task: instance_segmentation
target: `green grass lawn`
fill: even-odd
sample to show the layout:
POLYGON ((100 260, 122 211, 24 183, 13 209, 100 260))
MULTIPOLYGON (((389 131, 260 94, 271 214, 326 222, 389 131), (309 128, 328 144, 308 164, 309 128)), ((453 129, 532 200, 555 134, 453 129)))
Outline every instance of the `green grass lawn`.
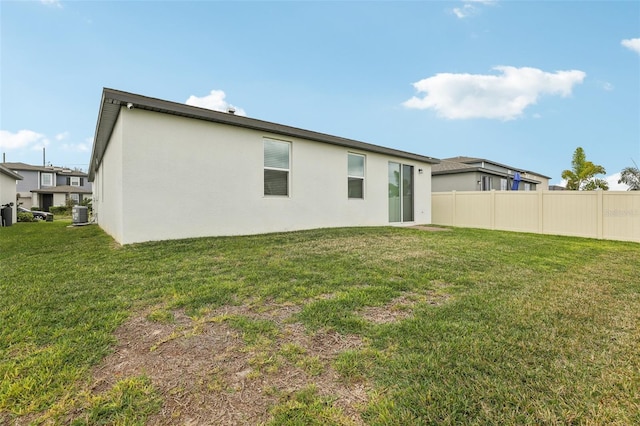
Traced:
MULTIPOLYGON (((308 386, 294 390, 274 385, 261 390, 273 400, 263 418, 265 424, 369 424, 374 425, 455 424, 640 424, 640 244, 467 229, 433 232, 409 228, 358 228, 322 230, 243 237, 209 238, 119 246, 96 226, 69 227, 70 221, 58 220, 51 223, 20 223, 0 230, 0 424, 144 424, 160 412, 169 395, 146 374, 120 378, 106 390, 94 388, 94 371, 117 346, 117 328, 142 313, 152 322, 169 327, 182 312, 197 325, 222 324, 242 337, 242 352, 250 358, 249 386, 298 367, 309 379, 308 386), (309 337, 355 338, 359 343, 328 358, 285 339, 291 326, 298 323, 309 337), (356 419, 334 401, 319 382, 331 370, 343 386, 363 386, 367 401, 352 406, 356 419), (232 313, 246 306, 257 312, 275 306, 292 310, 285 320, 232 313), (372 312, 400 314, 388 321, 375 321, 368 315, 372 312)), ((235 390, 212 378, 207 391, 229 398, 235 390)))

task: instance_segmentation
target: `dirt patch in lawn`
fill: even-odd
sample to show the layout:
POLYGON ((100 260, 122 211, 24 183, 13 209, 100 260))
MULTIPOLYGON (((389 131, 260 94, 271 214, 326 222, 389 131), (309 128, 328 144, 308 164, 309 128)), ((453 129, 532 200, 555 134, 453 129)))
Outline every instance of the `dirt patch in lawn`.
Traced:
POLYGON ((383 324, 396 322, 413 316, 414 307, 418 304, 426 304, 436 306, 442 305, 449 300, 451 296, 447 294, 440 293, 436 291, 430 290, 423 294, 411 292, 405 293, 382 306, 365 308, 360 314, 364 319, 375 324, 383 324))
POLYGON ((308 333, 303 324, 292 321, 292 316, 300 310, 297 306, 267 305, 256 306, 225 306, 196 319, 188 317, 183 311, 172 311, 173 319, 170 323, 149 321, 149 311, 130 319, 116 331, 118 343, 114 352, 95 369, 92 393, 104 392, 124 378, 143 375, 149 377, 163 399, 161 411, 148 420, 150 424, 165 425, 218 425, 259 424, 269 421, 271 407, 312 384, 316 387, 319 395, 331 397, 334 406, 341 408, 345 419, 349 419, 354 425, 363 424, 359 412, 366 404, 368 388, 365 383, 345 383, 331 365, 340 352, 361 347, 363 342, 356 336, 345 336, 332 331, 308 333), (228 318, 239 318, 274 322, 276 333, 248 344, 241 330, 228 318))

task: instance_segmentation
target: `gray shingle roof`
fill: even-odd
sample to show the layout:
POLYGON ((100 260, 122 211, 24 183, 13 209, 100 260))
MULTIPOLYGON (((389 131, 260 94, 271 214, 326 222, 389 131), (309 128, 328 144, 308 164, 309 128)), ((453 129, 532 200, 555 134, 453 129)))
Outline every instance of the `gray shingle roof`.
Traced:
POLYGON ((74 170, 63 167, 53 166, 42 166, 30 165, 25 163, 19 162, 6 162, 1 164, 12 170, 35 171, 39 171, 55 173, 66 176, 75 176, 86 177, 88 174, 78 170, 74 170))
POLYGON ((93 192, 90 190, 88 190, 81 187, 68 185, 58 185, 60 186, 46 187, 42 187, 38 189, 31 190, 31 192, 36 193, 69 193, 86 194, 90 194, 93 192))
MULTIPOLYGON (((499 163, 495 161, 476 157, 460 156, 455 157, 447 158, 441 160, 442 163, 448 162, 453 163, 459 163, 461 166, 457 168, 453 168, 451 165, 449 170, 461 170, 465 168, 461 165, 465 165, 472 168, 476 168, 478 166, 472 166, 469 164, 478 163, 488 163, 502 167, 510 170, 517 171, 524 173, 530 173, 544 178, 551 179, 550 177, 541 174, 530 170, 526 170, 511 166, 499 163)), ((436 167, 432 167, 432 171, 435 171, 436 167)), ((448 170, 446 169, 441 169, 441 171, 448 170)))
POLYGON ((1 173, 17 180, 22 180, 23 178, 22 176, 15 172, 5 166, 6 163, 2 163, 1 165, 0 163, 0 173, 1 173))
POLYGON ((475 170, 477 167, 458 162, 446 160, 442 159, 440 163, 432 166, 432 173, 440 172, 444 173, 448 172, 463 171, 475 170))
POLYGON ((106 88, 104 87, 100 106, 89 170, 89 180, 93 181, 94 174, 101 162, 121 107, 125 107, 130 103, 135 108, 197 119, 267 132, 280 135, 294 137, 366 151, 390 155, 401 158, 424 162, 436 165, 440 160, 430 157, 421 155, 321 133, 279 124, 188 105, 106 88))

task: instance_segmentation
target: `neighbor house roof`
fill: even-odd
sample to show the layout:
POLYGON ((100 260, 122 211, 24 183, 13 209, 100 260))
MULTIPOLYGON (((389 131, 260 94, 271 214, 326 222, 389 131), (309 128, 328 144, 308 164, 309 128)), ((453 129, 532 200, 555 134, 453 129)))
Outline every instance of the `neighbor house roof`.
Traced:
POLYGON ((476 157, 459 156, 443 159, 442 159, 440 164, 432 168, 432 174, 442 174, 469 171, 466 169, 477 169, 486 170, 486 169, 471 165, 478 163, 489 163, 507 169, 524 173, 529 173, 546 179, 550 179, 552 178, 533 171, 521 169, 511 166, 499 163, 495 161, 476 157))
POLYGON ((68 168, 55 166, 40 166, 30 165, 25 163, 19 162, 6 162, 1 164, 12 170, 32 171, 53 172, 63 175, 68 176, 77 176, 86 177, 88 173, 85 173, 79 170, 73 170, 68 168))
POLYGON ((521 173, 521 181, 538 184, 541 182, 531 178, 527 173, 531 173, 537 176, 541 176, 541 175, 508 166, 503 165, 491 161, 479 159, 472 159, 469 157, 455 157, 452 159, 442 159, 440 163, 432 166, 432 176, 445 175, 472 172, 480 172, 487 174, 503 177, 507 177, 510 175, 506 172, 492 169, 481 166, 466 164, 462 162, 454 161, 460 158, 469 159, 471 163, 481 162, 485 162, 494 164, 512 171, 516 171, 521 173))
POLYGON ((6 167, 5 166, 6 163, 2 163, 1 165, 0 163, 0 173, 1 173, 17 180, 22 180, 23 178, 22 176, 6 167))
POLYGON ((401 158, 435 164, 440 161, 434 158, 393 149, 358 141, 279 124, 212 110, 111 89, 104 87, 100 106, 89 170, 89 180, 93 182, 94 174, 102 160, 119 114, 121 107, 125 107, 129 104, 134 108, 196 119, 256 130, 284 136, 295 137, 355 149, 395 156, 401 158))

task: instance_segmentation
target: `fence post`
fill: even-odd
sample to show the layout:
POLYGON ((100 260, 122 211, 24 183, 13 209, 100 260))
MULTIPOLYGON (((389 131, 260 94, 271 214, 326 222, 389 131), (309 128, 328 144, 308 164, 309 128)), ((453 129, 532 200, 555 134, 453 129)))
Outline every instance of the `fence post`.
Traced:
POLYGON ((456 226, 456 208, 457 204, 456 195, 456 190, 452 191, 452 198, 451 196, 452 203, 452 207, 451 212, 452 210, 452 215, 451 222, 452 226, 456 226))
POLYGON ((496 191, 497 190, 493 189, 490 192, 490 229, 495 230, 495 222, 496 210, 495 205, 496 191))
POLYGON ((544 209, 543 205, 545 193, 546 192, 542 190, 538 191, 537 201, 538 205, 538 233, 543 235, 544 231, 544 209))

